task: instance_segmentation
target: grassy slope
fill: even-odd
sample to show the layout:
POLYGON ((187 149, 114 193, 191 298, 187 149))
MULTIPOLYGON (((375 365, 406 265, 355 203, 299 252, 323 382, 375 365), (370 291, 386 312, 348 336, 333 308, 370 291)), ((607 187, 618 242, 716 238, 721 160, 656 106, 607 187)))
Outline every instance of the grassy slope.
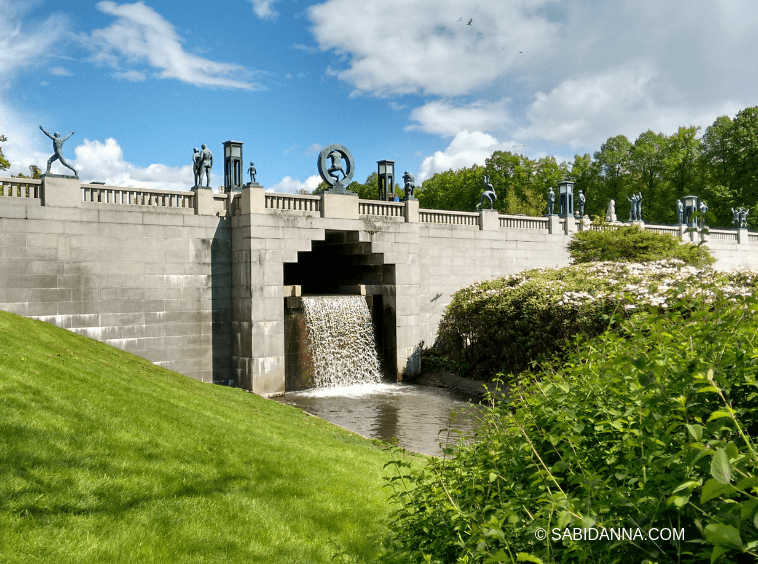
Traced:
POLYGON ((0 312, 0 562, 273 562, 330 562, 334 541, 351 553, 369 560, 377 549, 378 534, 388 514, 382 467, 390 456, 372 443, 289 407, 234 389, 204 384, 155 366, 142 359, 50 325, 0 312))

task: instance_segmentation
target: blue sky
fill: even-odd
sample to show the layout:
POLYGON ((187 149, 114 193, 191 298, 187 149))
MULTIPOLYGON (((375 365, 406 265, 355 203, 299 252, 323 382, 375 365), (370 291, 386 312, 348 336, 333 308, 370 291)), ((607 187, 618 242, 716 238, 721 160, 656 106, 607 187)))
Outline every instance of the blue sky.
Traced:
MULTIPOLYGON (((608 137, 625 133, 632 141, 647 129, 670 134, 679 126, 709 126, 718 115, 733 115, 744 107, 758 105, 758 3, 753 0, 628 1, 458 0, 268 0, 101 2, 32 2, 0 0, 0 132, 9 138, 2 146, 15 174, 34 164, 44 168, 53 146, 37 127, 74 136, 65 143, 64 156, 78 168, 82 179, 126 186, 186 189, 192 184, 191 150, 205 142, 215 155, 212 185, 222 185, 222 141, 243 140, 245 164, 255 160, 259 182, 269 189, 289 192, 318 185, 317 156, 321 147, 335 143, 346 145, 356 160, 355 180, 364 181, 380 159, 395 159, 398 173, 408 169, 421 181, 435 173, 480 163, 496 149, 539 157, 548 154, 570 161, 575 153, 595 152, 608 137)), ((52 172, 66 172, 56 162, 52 172)))

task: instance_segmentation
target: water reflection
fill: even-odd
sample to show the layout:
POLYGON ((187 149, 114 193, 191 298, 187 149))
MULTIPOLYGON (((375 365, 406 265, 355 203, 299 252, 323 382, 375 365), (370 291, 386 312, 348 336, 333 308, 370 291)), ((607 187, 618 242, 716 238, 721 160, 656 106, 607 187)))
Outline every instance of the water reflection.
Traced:
MULTIPOLYGON (((440 442, 446 440, 448 427, 465 432, 476 428, 475 413, 482 410, 480 406, 470 403, 467 397, 446 388, 397 383, 389 384, 380 383, 313 389, 296 392, 288 392, 277 401, 296 406, 310 413, 367 437, 385 440, 398 439, 399 446, 414 452, 433 455, 441 455, 440 442), (451 423, 451 412, 457 413, 451 423)), ((452 434, 450 440, 455 441, 458 435, 452 434)))

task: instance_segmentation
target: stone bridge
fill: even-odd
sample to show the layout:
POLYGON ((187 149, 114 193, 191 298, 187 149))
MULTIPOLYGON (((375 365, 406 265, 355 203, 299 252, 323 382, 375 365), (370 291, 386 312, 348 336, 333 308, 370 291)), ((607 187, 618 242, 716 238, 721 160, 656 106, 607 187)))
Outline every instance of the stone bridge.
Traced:
MULTIPOLYGON (((558 267, 570 264, 566 246, 574 231, 592 227, 572 218, 499 215, 496 211, 463 212, 419 209, 417 201, 394 203, 326 193, 318 196, 271 193, 255 186, 231 193, 214 193, 210 190, 164 191, 85 184, 73 178, 49 175, 40 180, 0 178, 0 309, 48 322, 142 356, 155 363, 203 381, 239 386, 265 396, 285 392, 287 367, 285 312, 297 306, 298 295, 354 293, 370 296, 379 333, 380 352, 385 371, 398 379, 419 373, 419 349, 433 344, 441 317, 452 293, 464 285, 537 267, 558 267)), ((758 266, 758 234, 742 229, 711 230, 707 242, 721 269, 758 266)), ((690 240, 702 236, 678 226, 648 225, 644 228, 690 240)))

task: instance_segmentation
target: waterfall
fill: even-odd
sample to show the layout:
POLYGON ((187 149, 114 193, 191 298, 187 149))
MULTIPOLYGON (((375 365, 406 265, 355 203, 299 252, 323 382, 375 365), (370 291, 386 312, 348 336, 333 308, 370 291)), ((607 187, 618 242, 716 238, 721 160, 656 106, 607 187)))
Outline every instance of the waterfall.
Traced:
POLYGON ((309 343, 314 371, 313 387, 331 387, 367 383, 378 383, 381 379, 379 360, 377 353, 371 313, 363 296, 320 296, 301 298, 309 337, 309 343))

